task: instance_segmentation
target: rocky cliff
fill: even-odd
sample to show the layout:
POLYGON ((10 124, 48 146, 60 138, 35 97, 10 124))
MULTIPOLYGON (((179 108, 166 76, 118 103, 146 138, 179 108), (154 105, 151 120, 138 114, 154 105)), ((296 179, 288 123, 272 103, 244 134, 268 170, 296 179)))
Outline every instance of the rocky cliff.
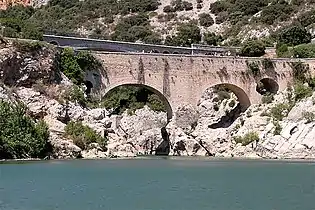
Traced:
POLYGON ((278 104, 289 104, 288 91, 276 94, 272 103, 250 106, 245 112, 241 113, 237 98, 233 93, 227 92, 224 97, 220 96, 220 92, 214 89, 208 89, 202 97, 197 109, 190 105, 179 107, 174 113, 173 119, 167 124, 166 113, 152 111, 147 107, 137 110, 131 115, 127 111, 120 115, 113 115, 107 110, 103 108, 84 108, 74 102, 65 103, 60 99, 64 92, 72 86, 71 82, 60 72, 55 67, 55 50, 45 45, 38 48, 33 44, 31 48, 24 45, 3 41, 0 51, 0 77, 1 81, 0 94, 1 99, 12 101, 22 101, 28 108, 28 115, 35 119, 43 119, 48 124, 50 133, 50 142, 54 147, 52 158, 99 158, 122 157, 134 157, 140 155, 147 155, 164 154, 180 156, 199 156, 255 158, 315 158, 315 119, 314 115, 315 107, 314 95, 304 99, 295 104, 292 109, 280 109, 278 104), (109 138, 106 150, 96 143, 91 143, 83 150, 65 135, 65 127, 69 120, 79 121, 93 129, 103 136, 109 138), (282 117, 276 120, 271 116, 276 108, 282 117))

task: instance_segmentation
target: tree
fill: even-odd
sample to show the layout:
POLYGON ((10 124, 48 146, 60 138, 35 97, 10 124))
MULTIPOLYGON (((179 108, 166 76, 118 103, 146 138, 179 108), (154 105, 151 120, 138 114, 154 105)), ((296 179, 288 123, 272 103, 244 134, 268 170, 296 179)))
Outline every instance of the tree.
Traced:
POLYGON ((48 126, 42 121, 35 123, 30 117, 26 115, 26 108, 23 104, 19 103, 15 103, 15 104, 3 101, 0 101, 0 159, 28 158, 43 158, 47 156, 53 150, 48 140, 49 136, 48 126))
POLYGON ((191 22, 187 23, 185 23, 180 25, 178 28, 178 32, 176 37, 175 38, 175 43, 180 46, 191 46, 191 44, 195 43, 199 43, 201 40, 201 36, 199 27, 195 24, 191 22))
POLYGON ((214 21, 210 14, 206 13, 201 13, 203 14, 199 14, 199 22, 201 26, 208 27, 214 24, 214 21))
POLYGON ((289 46, 293 46, 306 43, 310 43, 311 41, 311 35, 304 27, 300 26, 293 26, 283 30, 279 35, 278 42, 281 43, 286 44, 289 46))
POLYGON ((209 45, 217 46, 219 43, 223 41, 223 39, 221 35, 217 35, 214 33, 205 33, 204 36, 204 42, 209 45))
POLYGON ((265 48, 264 43, 258 40, 248 40, 243 44, 241 48, 240 53, 242 56, 255 57, 259 57, 265 54, 265 48))
POLYGON ((293 53, 294 57, 301 58, 315 58, 315 45, 313 44, 301 44, 303 45, 299 45, 293 48, 293 53))
POLYGON ((77 61, 77 59, 74 52, 72 48, 66 48, 62 51, 61 55, 60 62, 61 71, 70 79, 76 84, 81 84, 83 81, 83 77, 84 77, 83 73, 84 73, 77 61))

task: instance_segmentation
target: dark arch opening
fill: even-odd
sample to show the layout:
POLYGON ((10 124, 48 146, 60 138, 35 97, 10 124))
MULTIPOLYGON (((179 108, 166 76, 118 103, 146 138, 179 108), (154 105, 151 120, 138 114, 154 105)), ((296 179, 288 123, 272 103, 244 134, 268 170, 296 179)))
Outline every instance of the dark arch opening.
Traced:
POLYGON ((147 105, 152 109, 158 111, 162 111, 162 107, 167 114, 167 123, 171 119, 173 114, 171 106, 169 102, 165 96, 160 92, 154 88, 146 85, 140 84, 124 84, 113 87, 105 94, 103 98, 111 97, 110 101, 115 100, 117 105, 118 105, 113 112, 113 114, 118 114, 125 110, 131 105, 137 107, 147 105))
POLYGON ((53 45, 59 46, 59 43, 56 41, 50 41, 49 43, 53 45))
POLYGON ((257 83, 256 90, 259 94, 263 95, 270 94, 275 94, 277 93, 279 89, 279 85, 278 84, 275 80, 268 78, 263 78, 257 83))
POLYGON ((84 92, 88 95, 91 93, 93 86, 92 82, 88 81, 85 81, 86 91, 84 92))
POLYGON ((155 49, 150 52, 154 53, 161 53, 157 50, 155 49))
POLYGON ((174 50, 173 54, 179 54, 179 52, 175 51, 174 50))
POLYGON ((211 111, 211 117, 216 116, 212 124, 208 125, 208 127, 213 129, 220 128, 226 128, 230 126, 241 114, 241 113, 246 111, 251 104, 249 98, 243 89, 235 85, 231 84, 224 83, 220 84, 207 88, 204 92, 204 94, 208 94, 204 97, 204 95, 201 97, 206 100, 211 100, 208 102, 213 103, 213 107, 202 107, 211 111), (223 115, 213 115, 213 112, 224 113, 223 115), (225 112, 217 112, 221 109, 225 112))
POLYGON ((170 54, 170 52, 168 51, 163 51, 163 54, 170 54))

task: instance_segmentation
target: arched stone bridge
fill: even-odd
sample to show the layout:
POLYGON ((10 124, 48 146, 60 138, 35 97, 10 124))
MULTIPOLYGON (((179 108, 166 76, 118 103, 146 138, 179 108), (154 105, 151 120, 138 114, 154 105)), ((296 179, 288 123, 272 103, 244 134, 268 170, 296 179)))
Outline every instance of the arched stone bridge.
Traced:
MULTIPOLYGON (((103 69, 100 73, 96 72, 88 72, 86 76, 86 80, 90 81, 94 88, 98 89, 104 95, 110 90, 116 87, 129 84, 145 86, 157 93, 164 101, 168 110, 168 117, 172 117, 172 113, 179 105, 190 104, 197 106, 203 93, 207 88, 219 85, 223 85, 235 93, 242 107, 246 109, 249 105, 261 103, 262 95, 256 91, 258 82, 262 82, 273 92, 285 89, 289 83, 293 83, 293 74, 292 63, 300 60, 294 59, 278 59, 270 60, 259 58, 214 57, 197 55, 174 55, 152 54, 118 53, 93 52, 93 54, 102 64, 103 69), (252 73, 256 70, 256 74, 252 73), (259 69, 257 73, 257 66, 259 69)), ((306 63, 313 72, 315 65, 315 60, 301 60, 306 63)))

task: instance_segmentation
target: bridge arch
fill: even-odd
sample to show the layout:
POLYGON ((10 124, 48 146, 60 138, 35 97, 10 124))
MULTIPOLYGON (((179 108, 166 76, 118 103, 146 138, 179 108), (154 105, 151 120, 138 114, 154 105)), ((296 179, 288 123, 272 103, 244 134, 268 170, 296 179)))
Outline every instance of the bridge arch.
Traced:
POLYGON ((278 92, 279 88, 279 84, 274 80, 270 78, 263 78, 258 82, 256 87, 256 91, 262 95, 269 93, 276 94, 278 92))
POLYGON ((208 89, 211 88, 219 87, 223 87, 229 90, 235 94, 241 107, 241 112, 246 111, 246 110, 251 104, 248 94, 246 93, 244 89, 236 85, 229 83, 218 83, 204 88, 203 93, 208 89))
POLYGON ((112 90, 116 88, 126 86, 143 87, 149 90, 158 96, 163 103, 165 107, 167 114, 167 121, 169 122, 173 115, 173 110, 171 104, 167 98, 158 90, 155 88, 148 85, 141 84, 129 83, 126 83, 122 84, 112 85, 106 88, 104 92, 103 97, 107 97, 105 96, 112 90))

